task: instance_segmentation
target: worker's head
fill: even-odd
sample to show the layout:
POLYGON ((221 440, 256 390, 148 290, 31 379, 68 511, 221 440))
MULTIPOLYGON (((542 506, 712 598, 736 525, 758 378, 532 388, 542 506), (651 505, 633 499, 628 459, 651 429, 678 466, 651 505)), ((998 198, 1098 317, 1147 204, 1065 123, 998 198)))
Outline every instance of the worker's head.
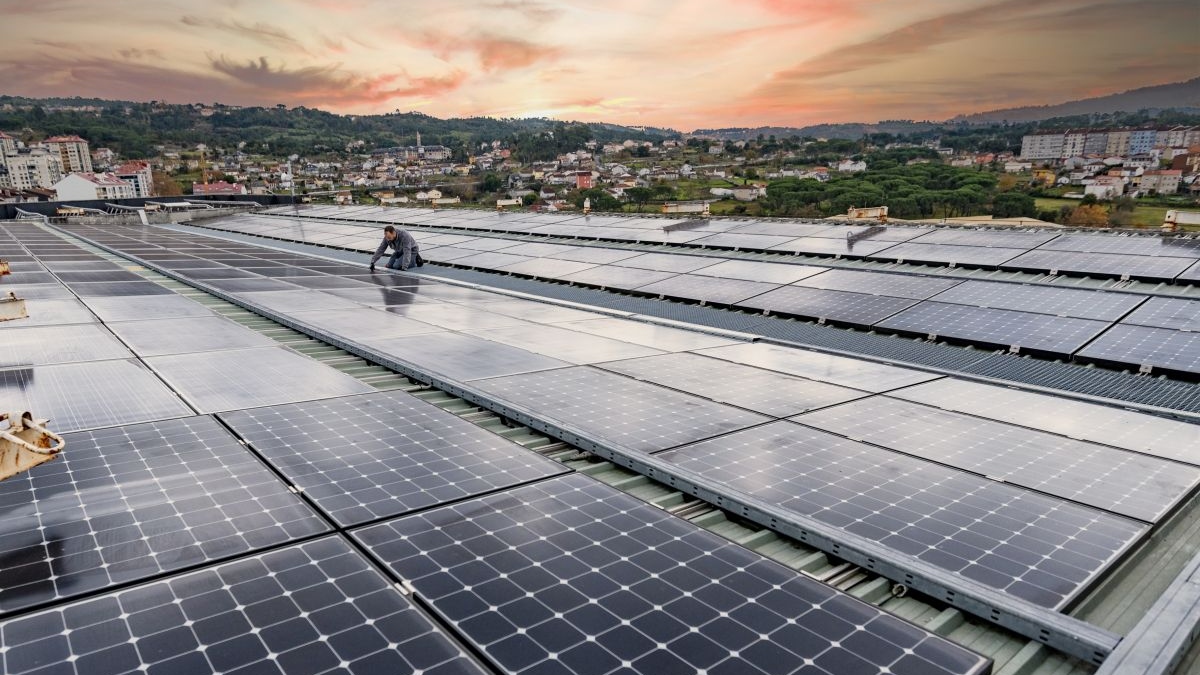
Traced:
POLYGON ((384 236, 386 240, 391 241, 395 239, 396 235, 396 231, 395 227, 391 225, 387 225, 384 229, 384 236))

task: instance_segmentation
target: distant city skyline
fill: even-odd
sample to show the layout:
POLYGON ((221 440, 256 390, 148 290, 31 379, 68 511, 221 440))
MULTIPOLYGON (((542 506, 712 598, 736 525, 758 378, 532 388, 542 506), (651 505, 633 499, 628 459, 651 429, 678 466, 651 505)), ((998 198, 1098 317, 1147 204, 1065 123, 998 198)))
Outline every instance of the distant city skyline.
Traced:
POLYGON ((1200 7, 1194 0, 861 0, 613 0, 607 3, 533 0, 444 0, 436 3, 371 0, 238 0, 96 3, 89 0, 0 0, 4 39, 0 39, 0 95, 75 96, 193 103, 306 106, 350 114, 418 111, 441 117, 539 117, 673 127, 784 126, 891 119, 941 119, 990 109, 1054 103, 1189 79, 1200 75, 1200 46, 1195 39, 1200 7))

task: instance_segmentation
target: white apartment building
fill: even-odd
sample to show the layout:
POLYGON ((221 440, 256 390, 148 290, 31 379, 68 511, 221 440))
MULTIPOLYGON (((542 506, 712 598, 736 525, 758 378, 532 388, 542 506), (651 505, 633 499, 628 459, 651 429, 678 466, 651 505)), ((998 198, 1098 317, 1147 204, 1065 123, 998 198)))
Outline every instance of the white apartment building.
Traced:
POLYGON ((1036 160, 1059 159, 1062 154, 1064 143, 1064 134, 1058 133, 1044 133, 1023 136, 1020 158, 1026 160, 1036 160))
POLYGON ((38 148, 26 150, 18 150, 3 157, 3 169, 0 173, 0 186, 21 190, 26 190, 40 187, 49 188, 59 181, 63 174, 61 161, 58 155, 47 150, 38 148))
POLYGON ((91 173, 93 169, 92 159, 88 145, 88 141, 76 135, 68 136, 54 136, 43 141, 42 146, 59 155, 65 173, 91 173))
POLYGON ((131 184, 134 188, 134 196, 139 198, 155 196, 154 192, 152 171, 149 162, 141 161, 130 161, 119 166, 112 171, 117 177, 131 184))
POLYGON ((1084 156, 1087 137, 1087 132, 1083 131, 1070 131, 1063 135, 1063 145, 1060 153, 1059 158, 1065 159, 1075 157, 1084 156))
POLYGON ((135 197, 134 186, 110 173, 95 174, 91 173, 71 173, 53 185, 60 201, 95 200, 113 200, 135 197))

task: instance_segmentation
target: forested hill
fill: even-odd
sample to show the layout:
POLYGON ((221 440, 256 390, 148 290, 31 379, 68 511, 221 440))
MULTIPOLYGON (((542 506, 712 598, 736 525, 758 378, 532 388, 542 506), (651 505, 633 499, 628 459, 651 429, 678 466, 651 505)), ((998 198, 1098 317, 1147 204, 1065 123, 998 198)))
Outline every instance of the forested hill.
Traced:
POLYGON ((211 106, 167 104, 75 98, 59 99, 32 99, 0 95, 0 130, 28 141, 58 134, 78 134, 89 140, 92 147, 110 147, 125 157, 154 156, 156 144, 191 146, 199 143, 232 149, 243 143, 247 152, 285 156, 293 153, 308 156, 344 150, 348 144, 362 141, 364 150, 400 145, 414 145, 419 131, 423 145, 447 145, 463 157, 483 142, 520 140, 534 160, 553 156, 557 152, 578 149, 580 141, 652 140, 679 136, 673 130, 631 128, 608 124, 577 123, 543 119, 499 119, 483 117, 442 119, 418 113, 350 116, 310 108, 211 106))

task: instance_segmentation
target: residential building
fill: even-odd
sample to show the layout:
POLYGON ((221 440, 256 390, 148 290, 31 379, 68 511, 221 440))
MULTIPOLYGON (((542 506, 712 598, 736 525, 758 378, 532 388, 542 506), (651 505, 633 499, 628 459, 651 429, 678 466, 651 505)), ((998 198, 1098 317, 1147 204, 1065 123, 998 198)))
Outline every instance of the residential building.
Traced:
POLYGON ((76 135, 68 136, 53 136, 43 141, 42 146, 59 155, 64 173, 93 173, 93 167, 88 141, 76 135))
POLYGON ((0 186, 21 190, 27 190, 35 188, 49 188, 61 180, 63 173, 61 160, 58 155, 42 148, 21 149, 4 157, 4 171, 0 171, 0 186))
POLYGON ((4 163, 4 157, 10 154, 15 154, 17 151, 16 139, 0 130, 0 164, 4 163))
POLYGON ((151 167, 149 161, 131 161, 123 164, 114 169, 113 173, 123 180, 133 185, 135 190, 135 197, 143 198, 155 196, 153 185, 153 179, 151 167))
POLYGON ((1073 130, 1064 134, 1063 146, 1060 152, 1059 158, 1064 159, 1083 155, 1086 147, 1087 133, 1085 130, 1073 130))
POLYGON ((1155 146, 1157 138, 1157 131, 1153 129, 1138 129, 1130 132, 1130 143, 1127 155, 1137 155, 1150 153, 1155 146))
POLYGON ((229 183, 225 181, 216 181, 209 183, 193 183, 192 188, 193 195, 202 196, 219 196, 242 195, 247 194, 247 190, 243 185, 236 183, 229 183))
POLYGON ((1085 195, 1093 195, 1102 200, 1114 199, 1123 195, 1127 184, 1127 180, 1121 177, 1101 176, 1095 178, 1091 184, 1086 185, 1084 192, 1085 195))
POLYGON ((1156 170, 1146 171, 1141 177, 1140 187, 1142 191, 1148 192, 1152 191, 1161 195, 1178 194, 1183 171, 1174 169, 1167 170, 1156 170))
POLYGON ((721 155, 726 151, 722 145, 712 145, 708 147, 708 153, 712 155, 721 155))
POLYGON ((1085 155, 1105 155, 1107 149, 1108 131, 1089 131, 1086 136, 1083 153, 1085 155))
POLYGON ((867 166, 866 162, 861 160, 855 161, 847 159, 840 162, 837 166, 837 171, 842 172, 862 172, 867 170, 867 166))
POLYGON ((580 171, 575 173, 576 189, 591 189, 594 185, 594 178, 592 172, 588 171, 580 171))
POLYGON ((1058 159, 1062 154, 1064 143, 1064 133, 1039 133, 1024 136, 1022 140, 1022 146, 1020 158, 1026 160, 1041 160, 1058 159))
POLYGON ((134 186, 110 173, 73 173, 66 176, 52 186, 61 201, 98 200, 112 200, 130 198, 134 197, 134 186))
POLYGON ((1028 171, 1032 169, 1032 164, 1028 162, 1016 161, 1009 161, 1004 164, 1004 171, 1007 173, 1019 173, 1024 171, 1028 171))
POLYGON ((1111 130, 1108 132, 1106 146, 1104 152, 1105 155, 1119 157, 1128 155, 1130 146, 1131 130, 1111 130))

